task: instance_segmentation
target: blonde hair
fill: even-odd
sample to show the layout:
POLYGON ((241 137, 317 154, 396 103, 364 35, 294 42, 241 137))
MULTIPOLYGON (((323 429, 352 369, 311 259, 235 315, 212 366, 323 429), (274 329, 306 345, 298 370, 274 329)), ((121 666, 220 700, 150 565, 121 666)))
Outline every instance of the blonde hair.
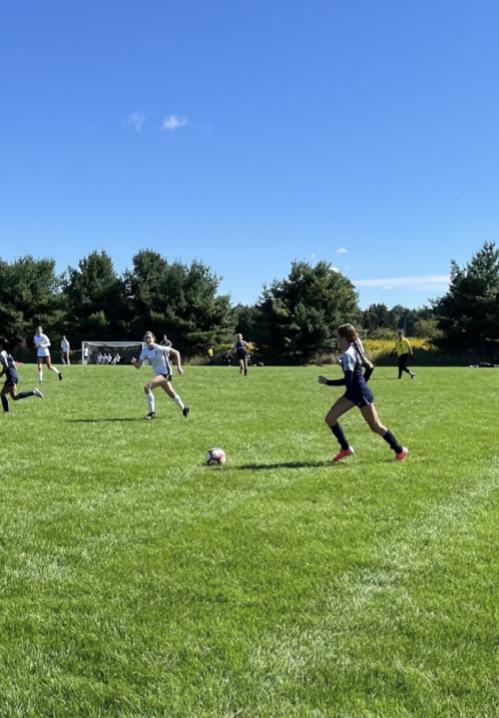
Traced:
POLYGON ((361 362, 364 367, 369 367, 373 365, 366 357, 361 341, 355 328, 352 324, 346 323, 339 326, 336 330, 339 336, 345 338, 350 343, 354 345, 355 349, 361 358, 361 362))

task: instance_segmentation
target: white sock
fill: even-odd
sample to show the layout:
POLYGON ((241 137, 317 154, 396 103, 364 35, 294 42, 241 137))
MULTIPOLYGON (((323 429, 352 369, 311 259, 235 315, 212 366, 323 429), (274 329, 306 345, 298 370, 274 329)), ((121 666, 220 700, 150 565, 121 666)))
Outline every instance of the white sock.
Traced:
POLYGON ((43 382, 43 371, 41 368, 38 372, 39 376, 39 382, 43 382))
POLYGON ((174 401, 180 409, 182 412, 185 407, 185 406, 180 396, 176 395, 173 400, 175 400, 174 401))
POLYGON ((52 370, 57 374, 59 375, 61 372, 56 367, 52 366, 52 370))
POLYGON ((150 414, 155 412, 155 398, 151 391, 147 395, 147 401, 150 414))

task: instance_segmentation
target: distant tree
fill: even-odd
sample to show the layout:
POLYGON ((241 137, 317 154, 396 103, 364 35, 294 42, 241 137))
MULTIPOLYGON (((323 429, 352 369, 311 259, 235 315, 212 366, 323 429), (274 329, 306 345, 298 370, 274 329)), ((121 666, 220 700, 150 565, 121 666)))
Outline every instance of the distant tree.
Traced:
POLYGON ((79 261, 77 268, 69 268, 64 284, 63 296, 66 304, 65 323, 65 333, 71 336, 73 343, 84 339, 93 339, 100 340, 121 338, 126 330, 126 310, 123 281, 116 275, 111 257, 105 252, 94 251, 79 261))
POLYGON ((150 328, 159 338, 166 332, 178 348, 188 355, 206 351, 209 346, 215 346, 230 335, 233 318, 229 297, 218 295, 219 278, 202 262, 194 261, 189 265, 179 262, 169 263, 159 254, 150 250, 142 250, 133 259, 133 268, 126 273, 125 281, 132 315, 131 330, 137 336, 150 328))
POLYGON ((239 332, 243 334, 243 336, 251 340, 255 333, 259 318, 259 315, 257 307, 253 305, 253 306, 239 304, 234 307, 234 333, 239 332))
POLYGON ((499 250, 493 241, 487 241, 463 269, 453 260, 451 264, 449 290, 443 297, 433 302, 434 309, 442 335, 437 344, 446 351, 458 353, 470 351, 487 356, 493 356, 498 352, 499 332, 499 250))
POLYGON ((427 318, 421 318, 416 321, 411 335, 421 338, 427 339, 434 343, 441 337, 442 333, 438 326, 438 320, 434 317, 427 318))
POLYGON ((21 337, 30 345, 37 324, 42 324, 49 334, 56 330, 60 323, 62 315, 60 290, 61 278, 55 274, 55 261, 51 259, 42 259, 38 260, 29 255, 18 258, 10 264, 0 260, 0 331, 8 336, 16 336, 21 337))
POLYGON ((255 340, 264 353, 293 362, 304 361, 322 352, 331 351, 335 345, 335 329, 339 324, 350 321, 355 323, 360 317, 357 293, 351 281, 339 272, 333 269, 329 263, 322 261, 313 266, 305 262, 294 262, 286 279, 274 281, 270 287, 264 289, 257 305, 258 323, 255 327, 255 340))
POLYGON ((362 311, 361 318, 361 322, 364 329, 368 332, 381 328, 387 328, 391 327, 391 321, 392 319, 390 311, 386 305, 382 303, 372 304, 362 311))

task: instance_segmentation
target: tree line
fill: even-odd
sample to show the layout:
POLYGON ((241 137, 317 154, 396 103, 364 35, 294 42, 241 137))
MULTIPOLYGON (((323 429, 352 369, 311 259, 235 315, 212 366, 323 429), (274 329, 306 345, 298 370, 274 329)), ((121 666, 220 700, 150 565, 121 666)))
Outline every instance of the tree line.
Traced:
POLYGON ((264 287, 257 302, 250 306, 232 304, 229 296, 219 294, 220 278, 203 262, 170 262, 155 251, 142 250, 133 257, 131 267, 118 275, 107 252, 93 252, 62 274, 57 274, 54 260, 23 256, 10 263, 0 259, 0 333, 9 338, 20 337, 30 346, 35 328, 40 323, 53 338, 67 334, 75 347, 83 340, 136 340, 149 328, 159 336, 167 333, 187 357, 205 353, 210 346, 216 349, 232 341, 235 332, 240 331, 255 343, 262 358, 299 363, 332 351, 335 345, 335 329, 340 323, 351 322, 360 328, 365 336, 378 336, 403 328, 408 335, 428 337, 440 350, 461 355, 471 352, 486 357, 495 357, 499 352, 499 249, 491 240, 482 246, 464 267, 451 263, 449 288, 445 295, 419 310, 398 305, 390 309, 384 304, 374 304, 364 310, 359 307, 358 294, 352 282, 324 260, 313 265, 302 261, 293 262, 288 276, 264 287))

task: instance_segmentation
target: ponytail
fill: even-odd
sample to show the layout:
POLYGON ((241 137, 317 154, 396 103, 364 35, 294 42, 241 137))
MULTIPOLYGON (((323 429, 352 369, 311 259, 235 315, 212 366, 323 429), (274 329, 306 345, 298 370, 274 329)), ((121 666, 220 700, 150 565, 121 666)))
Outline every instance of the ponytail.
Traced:
POLYGON ((355 348, 360 357, 363 368, 370 368, 373 366, 366 356, 364 352, 363 347, 357 335, 353 342, 355 348))

